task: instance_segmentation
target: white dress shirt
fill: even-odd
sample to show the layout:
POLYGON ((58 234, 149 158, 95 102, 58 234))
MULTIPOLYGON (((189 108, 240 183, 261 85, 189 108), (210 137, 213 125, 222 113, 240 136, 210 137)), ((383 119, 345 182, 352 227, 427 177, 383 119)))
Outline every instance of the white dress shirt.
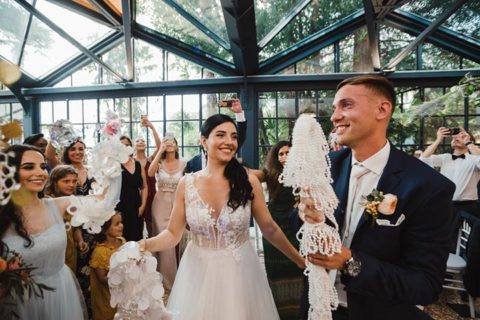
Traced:
MULTIPOLYGON (((391 147, 387 139, 385 146, 372 156, 362 162, 357 161, 352 154, 352 165, 360 165, 368 170, 358 180, 355 193, 354 191, 355 185, 354 177, 350 176, 348 198, 342 232, 342 237, 343 243, 346 247, 350 247, 356 229, 364 210, 362 204, 364 200, 363 197, 371 193, 377 186, 384 169, 388 161, 391 147)), ((335 285, 339 298, 340 306, 347 307, 346 292, 344 286, 340 281, 339 272, 337 275, 335 285)))
POLYGON ((477 185, 480 180, 480 156, 468 154, 465 154, 465 159, 459 158, 453 160, 451 154, 446 154, 432 155, 428 158, 420 157, 421 160, 433 167, 440 167, 440 173, 455 183, 456 189, 453 197, 453 201, 467 201, 478 200, 478 196, 477 185))

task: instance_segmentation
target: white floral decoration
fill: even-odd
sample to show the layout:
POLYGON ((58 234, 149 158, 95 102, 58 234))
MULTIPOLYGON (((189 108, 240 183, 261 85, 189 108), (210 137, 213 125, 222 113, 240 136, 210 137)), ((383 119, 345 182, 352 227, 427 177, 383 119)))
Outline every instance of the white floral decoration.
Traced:
MULTIPOLYGON (((101 226, 115 214, 115 207, 119 200, 121 188, 121 164, 126 163, 133 152, 133 148, 124 145, 119 141, 120 128, 117 128, 113 133, 104 135, 104 139, 99 143, 93 147, 89 155, 89 164, 88 173, 89 177, 94 179, 91 192, 92 195, 106 195, 101 201, 98 197, 72 197, 71 204, 66 210, 72 215, 71 225, 76 227, 82 225, 84 229, 91 233, 99 233, 101 230, 101 226)), ((106 117, 116 117, 110 114, 106 117)), ((107 124, 112 122, 108 119, 107 124)))
MULTIPOLYGON (((286 186, 292 186, 295 195, 312 198, 316 206, 334 226, 332 227, 324 222, 313 224, 305 222, 297 234, 300 244, 300 254, 306 257, 310 254, 318 253, 330 256, 341 251, 341 242, 338 230, 338 225, 334 216, 334 211, 338 205, 338 200, 331 185, 330 160, 328 156, 329 149, 328 144, 322 129, 318 122, 311 116, 304 114, 298 118, 293 129, 292 144, 283 172, 278 180, 286 186)), ((332 319, 331 310, 335 310, 338 305, 338 298, 335 288, 330 281, 328 273, 324 268, 312 265, 307 258, 305 273, 308 277, 309 285, 309 297, 310 307, 308 316, 310 320, 320 320, 332 319)))
POLYGON ((114 319, 118 320, 125 319, 134 320, 138 319, 151 320, 168 320, 173 318, 165 307, 163 300, 164 290, 162 283, 162 275, 156 271, 157 265, 157 259, 149 252, 141 252, 138 243, 134 242, 126 242, 117 252, 113 254, 110 260, 110 269, 108 275, 108 281, 110 289, 111 297, 110 303, 112 307, 118 307, 114 319))
POLYGON ((15 176, 16 169, 14 165, 9 165, 9 158, 14 156, 13 152, 9 154, 4 153, 0 151, 0 205, 6 205, 10 200, 12 192, 20 189, 21 185, 16 181, 15 176))
POLYGON ((50 136, 50 143, 57 149, 68 147, 73 141, 79 137, 79 134, 75 130, 71 122, 64 119, 59 120, 55 121, 49 130, 50 136))

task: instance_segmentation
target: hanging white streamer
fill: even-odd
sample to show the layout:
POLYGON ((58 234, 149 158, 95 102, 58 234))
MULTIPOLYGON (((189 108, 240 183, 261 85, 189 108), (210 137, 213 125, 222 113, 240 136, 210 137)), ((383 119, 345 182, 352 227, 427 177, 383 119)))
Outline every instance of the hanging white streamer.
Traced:
MULTIPOLYGON (((298 118, 293 129, 292 144, 283 172, 278 180, 285 185, 293 188, 294 194, 303 197, 309 197, 314 200, 316 208, 324 214, 326 218, 332 223, 333 227, 324 222, 313 224, 305 222, 297 234, 300 244, 300 254, 305 257, 311 254, 319 253, 323 255, 330 256, 341 251, 341 242, 338 230, 338 225, 334 216, 334 211, 338 204, 338 200, 331 185, 330 160, 328 156, 329 149, 328 144, 322 129, 318 122, 311 116, 304 114, 298 118)), ((310 306, 309 313, 309 320, 327 320, 332 319, 331 310, 335 310, 338 305, 338 298, 336 290, 330 280, 327 272, 324 268, 312 265, 307 258, 305 273, 308 277, 309 289, 308 293, 310 306)))

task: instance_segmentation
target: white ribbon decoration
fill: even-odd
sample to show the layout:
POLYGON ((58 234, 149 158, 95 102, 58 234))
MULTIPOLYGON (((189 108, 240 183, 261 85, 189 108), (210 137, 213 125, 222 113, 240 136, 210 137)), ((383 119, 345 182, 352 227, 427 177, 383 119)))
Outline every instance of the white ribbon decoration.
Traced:
POLYGON ((300 254, 306 258, 306 268, 304 272, 309 282, 309 290, 308 294, 310 306, 308 314, 308 320, 327 320, 332 319, 331 310, 335 310, 338 305, 338 297, 334 286, 330 281, 327 271, 308 262, 307 255, 317 253, 330 256, 341 251, 341 241, 338 231, 338 225, 334 216, 334 211, 338 205, 338 200, 331 185, 330 160, 328 156, 329 147, 321 126, 313 117, 303 114, 297 120, 293 129, 292 144, 283 172, 278 179, 283 185, 292 187, 295 195, 312 198, 315 202, 316 207, 325 215, 325 221, 320 223, 312 224, 305 222, 297 234, 300 244, 300 254), (330 220, 334 227, 325 223, 326 219, 330 220))

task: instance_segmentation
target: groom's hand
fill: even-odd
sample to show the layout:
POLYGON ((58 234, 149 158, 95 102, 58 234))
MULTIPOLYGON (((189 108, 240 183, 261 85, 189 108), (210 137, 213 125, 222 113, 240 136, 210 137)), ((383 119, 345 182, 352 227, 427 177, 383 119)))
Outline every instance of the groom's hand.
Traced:
POLYGON ((346 261, 348 261, 352 256, 351 250, 343 245, 340 253, 337 253, 331 256, 329 256, 318 254, 312 254, 308 256, 309 262, 313 264, 330 270, 335 269, 342 270, 345 266, 346 261))
POLYGON ((299 207, 298 205, 299 213, 299 217, 304 221, 313 224, 320 223, 324 221, 325 217, 323 213, 318 210, 315 201, 310 197, 301 197, 299 207))

